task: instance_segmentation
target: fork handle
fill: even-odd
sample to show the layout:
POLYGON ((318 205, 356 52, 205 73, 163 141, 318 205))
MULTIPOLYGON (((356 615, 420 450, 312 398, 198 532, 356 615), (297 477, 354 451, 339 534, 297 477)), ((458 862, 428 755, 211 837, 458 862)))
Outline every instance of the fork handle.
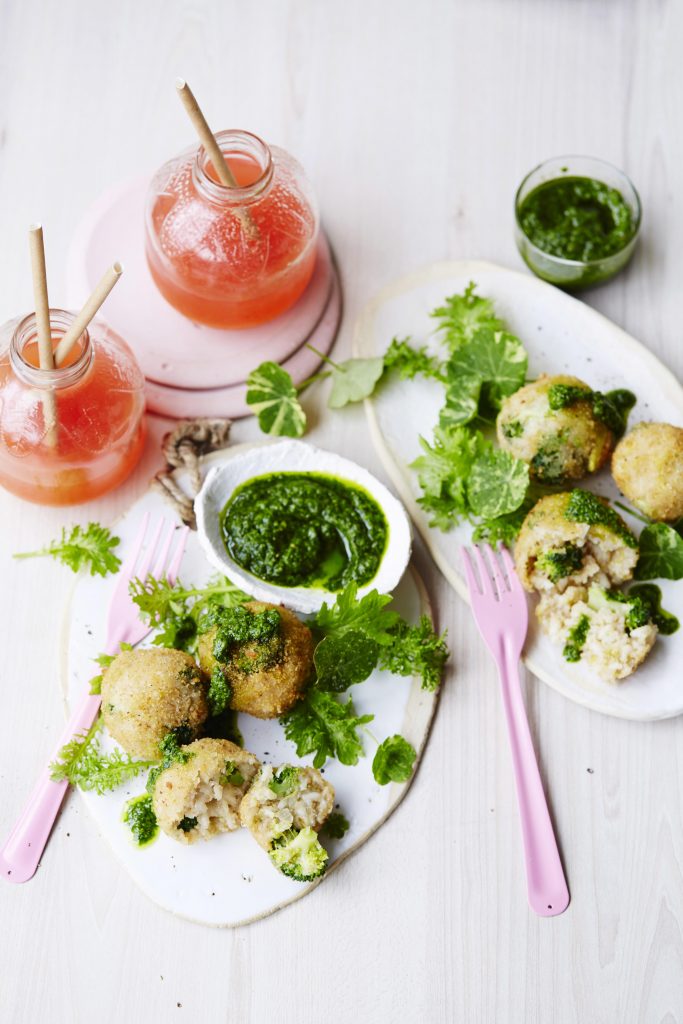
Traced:
MULTIPOLYGON (((50 778, 49 764, 42 772, 8 839, 0 851, 0 875, 10 882, 19 883, 25 882, 34 876, 68 788, 67 780, 56 782, 50 778)), ((62 746, 91 727, 97 715, 100 705, 100 696, 87 694, 67 723, 53 757, 57 755, 62 746)))
POLYGON ((549 917, 561 914, 569 904, 569 894, 539 771, 522 696, 518 656, 506 648, 499 664, 504 709, 507 723, 521 822, 527 874, 528 897, 531 908, 541 916, 549 917))

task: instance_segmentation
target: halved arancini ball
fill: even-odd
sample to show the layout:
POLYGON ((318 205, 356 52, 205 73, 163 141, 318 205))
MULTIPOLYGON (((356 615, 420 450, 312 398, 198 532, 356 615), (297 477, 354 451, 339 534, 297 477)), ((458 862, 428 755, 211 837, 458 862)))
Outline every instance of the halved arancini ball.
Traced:
POLYGON ((181 752, 187 760, 172 764, 158 775, 153 790, 152 805, 160 828, 174 840, 189 845, 200 839, 208 839, 240 827, 239 807, 261 764, 256 756, 227 740, 204 738, 182 747, 181 752))

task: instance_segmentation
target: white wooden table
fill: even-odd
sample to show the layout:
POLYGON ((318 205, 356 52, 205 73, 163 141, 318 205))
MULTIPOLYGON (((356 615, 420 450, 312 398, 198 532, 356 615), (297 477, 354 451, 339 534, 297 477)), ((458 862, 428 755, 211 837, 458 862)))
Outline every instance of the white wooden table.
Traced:
MULTIPOLYGON (((512 236, 512 196, 520 177, 540 159, 565 151, 598 154, 628 169, 641 191, 646 216, 643 242, 627 274, 585 297, 683 373, 681 338, 683 103, 683 6, 673 0, 420 0, 140 1, 4 0, 0 5, 0 322, 31 306, 26 225, 43 220, 53 303, 64 289, 63 260, 71 232, 85 208, 105 187, 132 173, 153 169, 192 138, 172 88, 175 75, 187 76, 216 126, 243 125, 296 153, 312 177, 342 267, 346 311, 337 351, 348 352, 353 322, 363 303, 392 277, 439 258, 481 257, 518 267, 512 236)), ((571 908, 559 919, 539 920, 527 909, 515 800, 494 670, 464 608, 424 558, 421 563, 454 653, 422 768, 404 805, 365 847, 304 901, 260 923, 235 931, 216 931, 176 920, 146 900, 114 862, 76 796, 70 798, 36 879, 21 888, 0 883, 0 1019, 14 1024, 166 1021, 313 1022, 522 1022, 683 1022, 683 720, 646 725, 598 717, 527 678, 529 713, 551 799, 572 895, 571 908)), ((112 521, 144 488, 159 459, 157 441, 167 424, 153 420, 147 454, 134 479, 105 500, 67 511, 40 509, 0 493, 0 620, 2 631, 0 742, 0 832, 4 837, 54 740, 62 717, 57 660, 63 602, 73 579, 66 568, 46 562, 14 563, 11 551, 34 548, 74 521, 112 521)), ((320 404, 310 439, 355 457, 382 475, 360 409, 329 415, 320 404)), ((238 424, 236 439, 254 436, 253 423, 238 424)))

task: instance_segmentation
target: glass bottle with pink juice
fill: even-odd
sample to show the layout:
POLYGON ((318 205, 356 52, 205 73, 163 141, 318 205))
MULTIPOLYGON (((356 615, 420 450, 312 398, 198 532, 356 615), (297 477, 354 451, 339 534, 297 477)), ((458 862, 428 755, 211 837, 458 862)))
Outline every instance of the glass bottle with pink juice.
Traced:
MULTIPOLYGON (((17 496, 33 502, 50 505, 69 505, 89 501, 115 488, 130 474, 140 459, 145 441, 144 379, 130 349, 120 337, 100 320, 95 320, 84 330, 62 364, 51 370, 39 366, 36 315, 31 314, 0 326, 0 485, 17 496)), ((54 307, 48 312, 54 350, 74 320, 74 314, 54 307)))
POLYGON ((219 153, 229 170, 230 185, 222 181, 207 146, 191 147, 164 165, 154 177, 148 195, 145 220, 147 262, 160 293, 182 314, 197 322, 219 328, 240 329, 259 325, 281 315, 301 297, 314 271, 319 220, 314 194, 300 165, 289 154, 246 131, 228 130, 215 135, 219 153))

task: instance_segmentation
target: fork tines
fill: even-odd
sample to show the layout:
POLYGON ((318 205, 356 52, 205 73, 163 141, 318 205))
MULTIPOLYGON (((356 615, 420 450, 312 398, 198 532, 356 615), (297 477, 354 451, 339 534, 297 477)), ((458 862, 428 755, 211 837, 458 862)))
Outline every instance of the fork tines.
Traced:
POLYGON ((494 549, 488 544, 472 545, 473 559, 468 548, 462 547, 462 560, 470 592, 491 597, 498 602, 507 593, 511 593, 519 584, 512 559, 508 551, 504 546, 494 549))

